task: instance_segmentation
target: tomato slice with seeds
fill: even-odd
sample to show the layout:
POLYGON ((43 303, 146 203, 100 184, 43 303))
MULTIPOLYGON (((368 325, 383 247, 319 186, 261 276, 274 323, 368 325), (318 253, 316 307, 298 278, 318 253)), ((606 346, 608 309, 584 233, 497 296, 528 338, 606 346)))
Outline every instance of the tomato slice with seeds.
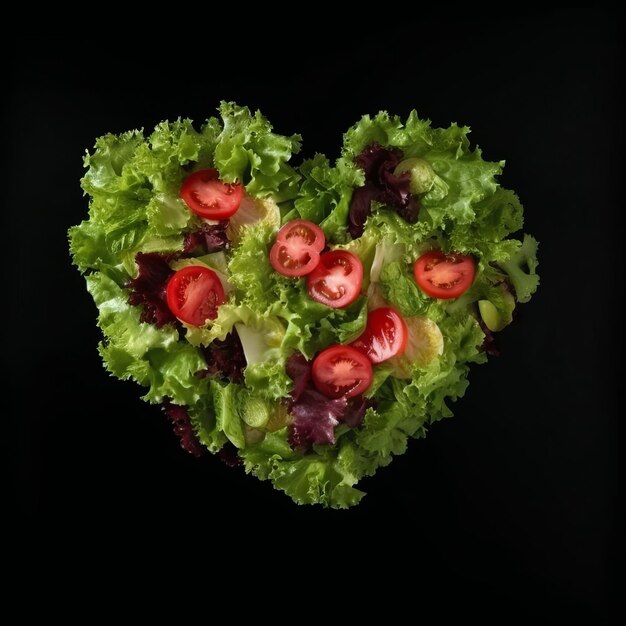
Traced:
POLYGON ((334 250, 321 254, 318 265, 307 277, 307 288, 312 299, 333 308, 340 308, 348 306, 357 298, 362 289, 363 271, 360 259, 351 252, 344 250, 334 250))
POLYGON ((312 376, 315 387, 323 394, 330 398, 338 398, 342 397, 351 398, 362 393, 368 389, 371 383, 373 374, 371 362, 366 356, 351 346, 336 345, 326 349, 317 355, 312 365, 312 376))
POLYGON ((236 212, 240 205, 244 195, 244 190, 242 185, 238 183, 226 183, 220 180, 218 171, 212 168, 195 171, 185 179, 180 190, 180 196, 191 210, 201 217, 214 220, 220 220, 229 218, 236 212))
POLYGON ((474 280, 476 269, 476 263, 471 256, 451 252, 446 254, 435 250, 426 253, 417 259, 414 266, 414 276, 419 287, 429 296, 440 299, 449 299, 458 298, 470 288, 474 280))
POLYGON ((321 251, 325 248, 325 236, 320 227, 308 220, 298 219, 289 222, 282 227, 270 252, 270 261, 274 269, 285 276, 296 277, 307 275, 318 265, 321 251))
POLYGON ((202 266, 192 265, 179 270, 172 275, 167 283, 166 294, 168 307, 177 318, 186 323, 197 326, 203 325, 207 320, 217 318, 217 307, 225 301, 224 289, 217 274, 209 268, 202 266))
POLYGON ((406 324, 400 313, 390 307, 382 307, 368 312, 367 324, 363 333, 350 345, 367 356, 372 363, 377 364, 403 353, 407 347, 408 333, 406 324))

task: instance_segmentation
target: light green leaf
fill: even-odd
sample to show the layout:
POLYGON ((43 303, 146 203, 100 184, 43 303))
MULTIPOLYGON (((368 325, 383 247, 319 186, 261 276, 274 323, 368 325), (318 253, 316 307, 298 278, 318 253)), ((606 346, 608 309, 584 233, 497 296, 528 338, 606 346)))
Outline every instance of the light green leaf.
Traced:
POLYGON ((525 235, 522 245, 509 261, 500 264, 502 268, 506 271, 515 289, 517 300, 523 303, 528 302, 539 285, 539 277, 536 272, 537 264, 538 266, 537 255, 538 243, 531 235, 525 235))

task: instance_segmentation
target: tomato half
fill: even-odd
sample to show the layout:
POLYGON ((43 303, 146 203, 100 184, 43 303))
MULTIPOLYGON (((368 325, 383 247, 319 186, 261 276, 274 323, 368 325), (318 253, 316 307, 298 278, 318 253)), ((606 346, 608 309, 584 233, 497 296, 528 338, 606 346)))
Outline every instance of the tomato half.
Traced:
POLYGON ((371 363, 366 356, 351 346, 336 345, 326 349, 317 355, 312 365, 312 376, 315 386, 321 393, 330 398, 337 398, 342 397, 351 398, 367 390, 371 383, 373 374, 371 363))
POLYGON ((199 216, 207 219, 218 220, 226 219, 233 215, 239 207, 244 195, 244 190, 242 185, 238 183, 224 183, 219 178, 219 172, 215 169, 211 168, 194 172, 185 179, 180 190, 180 196, 191 210, 199 216))
POLYGON ((366 327, 363 333, 350 345, 367 356, 372 363, 377 364, 403 353, 406 348, 408 336, 407 326, 401 315, 394 309, 390 307, 382 307, 369 312, 366 327))
POLYGON ((414 266, 414 273, 415 279, 420 288, 429 296, 440 299, 450 299, 457 298, 470 288, 475 277, 476 265, 474 259, 470 256, 454 253, 445 254, 440 251, 430 251, 417 259, 414 266))
POLYGON ((309 273, 318 265, 321 251, 325 248, 325 237, 323 231, 315 224, 307 220, 300 219, 289 222, 282 227, 270 252, 270 262, 276 271, 286 276, 293 277, 303 276, 309 273))
POLYGON ((344 250, 335 250, 321 254, 317 267, 307 276, 307 287, 311 298, 333 308, 342 308, 353 302, 358 296, 362 288, 363 270, 360 259, 351 252, 344 250))
POLYGON ((177 318, 186 323, 197 326, 203 325, 206 320, 217 318, 217 307, 225 301, 224 290, 219 278, 214 271, 206 267, 193 265, 184 268, 174 273, 170 278, 167 284, 166 294, 168 307, 177 318))

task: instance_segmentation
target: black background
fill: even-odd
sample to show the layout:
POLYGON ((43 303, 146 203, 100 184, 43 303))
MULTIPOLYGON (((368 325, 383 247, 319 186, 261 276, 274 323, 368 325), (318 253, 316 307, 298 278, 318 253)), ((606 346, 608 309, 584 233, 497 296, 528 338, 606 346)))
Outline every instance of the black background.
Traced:
POLYGON ((469 615, 587 617, 604 624, 614 593, 618 549, 619 435, 616 413, 622 316, 617 301, 624 281, 614 269, 620 259, 617 192, 624 178, 618 152, 624 135, 619 94, 621 35, 615 15, 571 9, 535 17, 457 19, 426 14, 419 21, 386 19, 367 28, 327 27, 312 38, 292 28, 237 30, 227 44, 207 36, 177 48, 171 38, 101 40, 25 39, 9 49, 3 125, 6 221, 3 240, 11 255, 4 259, 6 330, 12 350, 6 362, 15 435, 10 438, 10 494, 19 519, 37 526, 42 545, 54 543, 52 528, 69 530, 63 550, 90 549, 121 537, 141 542, 155 535, 154 550, 178 549, 202 564, 225 548, 263 572, 290 570, 296 578, 321 562, 327 572, 310 593, 337 598, 349 583, 357 589, 350 602, 387 604, 374 591, 386 581, 396 586, 402 607, 432 603, 443 617, 457 611, 469 615), (302 133, 305 157, 318 150, 337 157, 342 133, 363 114, 385 109, 404 116, 414 107, 438 126, 454 121, 472 126, 471 140, 483 147, 485 158, 508 160, 502 184, 517 190, 526 208, 526 229, 540 239, 540 291, 500 339, 502 356, 472 370, 468 395, 455 405, 455 417, 433 426, 426 440, 411 443, 409 452, 361 484, 369 494, 358 508, 346 512, 294 506, 283 494, 208 455, 198 461, 182 451, 159 410, 139 401, 140 389, 107 377, 97 353, 96 311, 67 255, 66 228, 84 219, 88 205, 77 183, 82 174, 81 154, 104 132, 119 132, 182 116, 200 121, 212 114, 221 98, 262 109, 280 133, 302 133))

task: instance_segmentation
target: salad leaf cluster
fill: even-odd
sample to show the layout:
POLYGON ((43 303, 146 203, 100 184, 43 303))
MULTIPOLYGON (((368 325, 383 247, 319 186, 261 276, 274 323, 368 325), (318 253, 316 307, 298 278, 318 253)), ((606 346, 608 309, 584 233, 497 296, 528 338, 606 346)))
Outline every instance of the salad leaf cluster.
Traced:
POLYGON ((105 337, 98 347, 108 372, 123 380, 133 380, 146 388, 145 401, 163 405, 185 449, 195 454, 207 447, 212 453, 233 445, 246 470, 288 494, 295 502, 345 508, 357 504, 365 493, 355 485, 406 450, 409 439, 423 437, 430 423, 452 415, 450 404, 465 393, 470 365, 486 361, 485 338, 490 332, 480 314, 489 311, 488 325, 500 330, 512 321, 516 304, 527 302, 537 288, 537 243, 531 236, 515 237, 523 225, 522 205, 514 192, 502 188, 497 181, 505 162, 485 162, 479 149, 470 147, 467 127, 434 128, 413 111, 406 121, 383 112, 363 118, 345 133, 340 157, 334 164, 321 154, 295 168, 289 161, 300 149, 300 136, 278 136, 262 115, 231 103, 221 103, 220 119, 210 118, 198 131, 189 119, 160 123, 148 137, 139 131, 101 137, 85 159, 86 172, 81 185, 90 198, 88 219, 70 230, 70 251, 98 308, 98 323, 105 337), (364 293, 345 309, 332 309, 309 298, 304 279, 291 279, 274 272, 268 256, 280 225, 296 217, 320 224, 329 245, 356 253, 364 267, 364 293), (372 386, 359 402, 324 398, 310 383, 310 360, 328 345, 350 343, 365 329, 368 311, 382 305, 394 306, 414 332, 405 356, 375 366, 372 386), (171 272, 189 264, 204 264, 217 272, 227 293, 227 302, 219 307, 217 317, 199 328, 183 324, 170 313, 164 300, 164 285, 171 272), (192 213, 178 195, 182 181, 194 170, 216 167, 223 181, 243 183, 247 200, 228 223, 210 224, 192 213), (412 265, 421 254, 434 249, 471 255, 478 264, 473 286, 457 300, 436 300, 422 292, 413 278, 412 265), (418 189, 409 168, 401 170, 403 161, 420 168, 418 189))

